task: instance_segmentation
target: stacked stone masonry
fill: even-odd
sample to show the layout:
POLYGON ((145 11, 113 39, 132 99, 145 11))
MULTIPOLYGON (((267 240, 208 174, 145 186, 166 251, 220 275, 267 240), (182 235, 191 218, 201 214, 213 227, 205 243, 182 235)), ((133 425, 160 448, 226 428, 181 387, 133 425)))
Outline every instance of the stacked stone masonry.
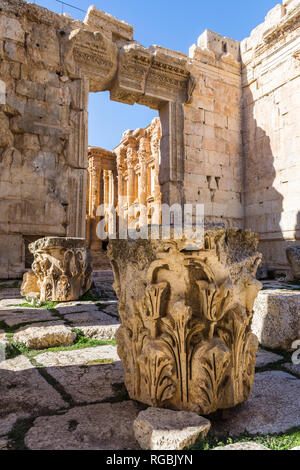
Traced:
MULTIPOLYGON (((161 203, 204 203, 206 219, 214 223, 222 222, 228 227, 248 228, 260 234, 260 246, 267 269, 283 272, 288 269, 284 248, 297 243, 300 234, 299 219, 299 148, 300 66, 300 0, 285 0, 270 11, 263 22, 241 43, 207 30, 203 33, 187 55, 157 46, 146 48, 133 41, 133 27, 93 7, 89 8, 84 22, 53 13, 39 6, 19 0, 0 0, 0 278, 20 278, 26 267, 26 245, 43 236, 85 237, 88 176, 88 93, 109 90, 111 99, 132 105, 136 103, 158 110, 161 124, 160 161, 155 192, 161 194, 161 203)), ((118 166, 114 169, 103 167, 109 174, 113 200, 117 203, 118 166)), ((146 148, 149 144, 145 136, 127 135, 128 146, 134 137, 146 148)), ((93 243, 94 229, 87 236, 89 243, 93 243)), ((114 151, 122 154, 123 141, 114 151)), ((139 162, 139 148, 136 144, 137 158, 139 162)))

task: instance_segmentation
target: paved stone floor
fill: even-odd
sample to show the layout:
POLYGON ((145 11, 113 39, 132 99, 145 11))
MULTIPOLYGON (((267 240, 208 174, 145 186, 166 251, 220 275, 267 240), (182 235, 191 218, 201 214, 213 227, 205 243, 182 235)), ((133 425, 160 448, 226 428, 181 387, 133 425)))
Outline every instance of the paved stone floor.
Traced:
MULTIPOLYGON (((38 308, 28 304, 21 298, 19 289, 20 281, 0 281, 0 450, 13 449, 139 449, 133 433, 133 422, 140 411, 146 407, 129 399, 123 382, 123 367, 118 356, 114 336, 119 324, 116 299, 112 287, 112 274, 108 271, 94 273, 94 288, 80 301, 61 304, 48 304, 38 308), (37 335, 45 345, 42 350, 35 350, 15 340, 20 338, 30 346, 37 335), (74 337, 73 346, 64 346, 64 342, 74 337), (63 326, 64 335, 57 335, 57 326, 63 326), (50 347, 55 341, 60 346, 50 347)), ((257 373, 252 396, 247 403, 227 412, 221 421, 212 421, 212 425, 218 432, 240 434, 246 431, 250 434, 262 433, 280 433, 300 425, 300 369, 292 365, 287 355, 260 350, 257 359, 257 373)))

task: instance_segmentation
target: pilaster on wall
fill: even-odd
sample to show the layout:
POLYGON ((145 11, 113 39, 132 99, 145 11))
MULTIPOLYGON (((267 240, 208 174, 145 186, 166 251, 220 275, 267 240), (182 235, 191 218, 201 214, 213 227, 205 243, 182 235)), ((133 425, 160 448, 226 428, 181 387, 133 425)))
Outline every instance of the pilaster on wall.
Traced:
POLYGON ((159 113, 162 127, 161 152, 162 157, 160 166, 159 181, 161 186, 162 198, 162 203, 170 205, 177 204, 184 204, 185 198, 183 189, 184 173, 184 109, 183 104, 174 102, 168 102, 161 108, 159 113))

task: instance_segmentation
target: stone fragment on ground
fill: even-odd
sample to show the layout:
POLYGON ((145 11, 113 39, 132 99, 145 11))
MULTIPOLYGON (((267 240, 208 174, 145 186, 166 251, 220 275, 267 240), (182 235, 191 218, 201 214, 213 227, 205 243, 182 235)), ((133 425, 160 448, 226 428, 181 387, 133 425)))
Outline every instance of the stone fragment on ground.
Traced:
POLYGON ((66 413, 55 416, 41 417, 35 420, 33 427, 27 433, 25 439, 25 443, 28 448, 32 450, 138 450, 139 446, 135 438, 133 430, 133 423, 142 407, 132 400, 119 403, 105 403, 79 407, 75 407, 66 413))
POLYGON ((28 416, 36 415, 39 413, 44 413, 68 407, 68 405, 48 382, 42 377, 37 369, 34 369, 29 360, 24 356, 18 356, 18 357, 4 361, 0 363, 0 395, 1 399, 0 404, 0 435, 6 433, 1 431, 1 420, 5 427, 10 420, 9 415, 28 416))
POLYGON ((92 361, 104 359, 110 359, 113 361, 121 361, 117 353, 117 347, 112 345, 105 345, 103 346, 93 347, 68 351, 49 352, 45 352, 40 354, 35 357, 36 361, 47 367, 52 367, 80 365, 85 365, 92 361))
POLYGON ((269 449, 263 445, 253 442, 241 442, 233 444, 232 444, 222 447, 217 447, 211 450, 223 451, 227 451, 226 450, 230 451, 234 450, 235 451, 247 451, 254 450, 252 451, 271 450, 269 449))
POLYGON ((299 375, 300 377, 300 364, 285 363, 283 366, 284 368, 288 370, 294 374, 299 375))
POLYGON ((134 422, 134 430, 135 436, 142 449, 147 450, 181 450, 194 444, 197 439, 200 435, 204 438, 207 434, 210 428, 210 422, 206 419, 192 412, 176 411, 154 408, 149 408, 140 413, 134 422))
POLYGON ((238 436, 246 432, 252 435, 259 434, 278 434, 300 425, 300 380, 289 374, 281 371, 266 371, 268 372, 257 373, 255 377, 255 381, 251 397, 248 401, 230 410, 227 410, 227 418, 221 421, 216 421, 212 423, 214 430, 221 435, 225 435, 238 436))
POLYGON ((277 354, 259 348, 259 349, 256 356, 256 367, 258 368, 267 366, 268 364, 275 363, 283 359, 283 357, 277 354))
POLYGON ((24 344, 28 349, 34 349, 38 350, 51 348, 56 347, 67 347, 72 345, 76 338, 77 334, 70 329, 62 324, 59 325, 43 326, 32 326, 25 328, 14 335, 14 339, 16 342, 24 344))
POLYGON ((252 331, 258 338, 261 345, 272 349, 277 349, 290 350, 294 341, 300 338, 300 290, 289 290, 271 289, 259 292, 254 304, 254 314, 252 324, 252 331))

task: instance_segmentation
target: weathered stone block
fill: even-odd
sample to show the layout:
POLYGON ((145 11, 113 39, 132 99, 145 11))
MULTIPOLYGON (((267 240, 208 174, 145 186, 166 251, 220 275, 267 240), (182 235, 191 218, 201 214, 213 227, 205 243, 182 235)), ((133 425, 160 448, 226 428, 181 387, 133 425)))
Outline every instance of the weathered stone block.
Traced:
POLYGON ((254 313, 252 325, 252 331, 258 337, 259 341, 263 346, 275 349, 281 349, 290 350, 294 341, 300 338, 300 295, 299 291, 270 289, 261 291, 254 303, 254 313))
MULTIPOLYGON (((39 297, 41 301, 57 301, 61 302, 65 301, 78 300, 91 286, 91 274, 90 255, 84 239, 74 238, 67 238, 50 237, 37 240, 28 247, 34 256, 34 261, 32 267, 33 272, 37 279, 37 285, 39 289, 39 297)), ((28 282, 28 275, 26 275, 23 282, 21 289, 23 295, 31 294, 28 290, 32 287, 32 275, 30 275, 31 283, 28 282)))
POLYGON ((219 409, 232 407, 248 398, 252 389, 258 340, 250 331, 254 300, 262 284, 254 278, 261 256, 256 252, 257 237, 249 232, 217 229, 205 233, 203 243, 191 250, 190 240, 140 240, 136 241, 110 240, 108 253, 112 263, 115 277, 114 287, 118 297, 121 326, 117 333, 118 352, 125 368, 125 383, 131 398, 156 407, 190 411, 206 415, 219 409))
POLYGON ((192 412, 177 411, 153 408, 149 408, 140 413, 134 422, 134 430, 135 436, 142 449, 147 450, 181 450, 194 444, 200 434, 204 440, 210 428, 210 422, 206 419, 192 412))

